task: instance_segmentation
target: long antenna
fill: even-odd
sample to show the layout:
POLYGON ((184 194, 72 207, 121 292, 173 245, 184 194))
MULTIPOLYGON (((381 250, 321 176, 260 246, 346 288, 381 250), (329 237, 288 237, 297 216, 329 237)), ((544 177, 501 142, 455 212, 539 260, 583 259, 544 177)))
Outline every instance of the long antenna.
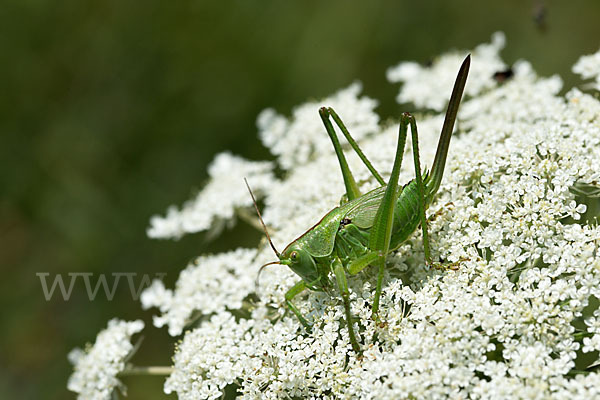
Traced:
POLYGON ((281 254, 275 247, 271 239, 265 224, 258 208, 256 200, 246 178, 244 178, 245 183, 252 198, 254 206, 266 236, 268 240, 270 245, 278 258, 281 258, 281 254))
POLYGON ((282 265, 279 261, 274 261, 276 262, 270 262, 261 266, 257 274, 257 276, 255 280, 255 292, 257 292, 257 289, 259 285, 259 279, 261 274, 265 267, 269 266, 270 265, 277 265, 275 264, 282 265))

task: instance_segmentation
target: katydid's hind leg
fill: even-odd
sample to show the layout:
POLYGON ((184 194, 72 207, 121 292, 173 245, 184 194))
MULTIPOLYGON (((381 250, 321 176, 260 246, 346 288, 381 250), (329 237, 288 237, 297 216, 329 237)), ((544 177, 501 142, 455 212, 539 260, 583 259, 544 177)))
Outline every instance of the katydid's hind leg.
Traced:
POLYGON ((427 225, 427 221, 425 211, 426 206, 425 201, 424 185, 420 165, 420 159, 418 143, 418 133, 415 118, 411 115, 409 115, 411 130, 413 149, 413 154, 416 179, 417 184, 418 198, 419 205, 418 205, 423 235, 423 239, 426 265, 431 265, 432 263, 427 225))
POLYGON ((336 123, 340 129, 351 146, 365 165, 369 170, 380 185, 385 185, 385 182, 381 176, 376 170, 357 144, 350 134, 344 123, 338 115, 332 108, 328 108, 329 113, 336 123))
POLYGON ((360 347, 356 338, 353 326, 353 320, 351 312, 349 293, 346 275, 342 264, 338 258, 334 262, 334 268, 333 268, 339 290, 343 300, 349 336, 352 347, 355 352, 358 353, 360 352, 360 347))
POLYGON ((306 289, 306 283, 302 280, 298 282, 287 291, 285 295, 285 300, 288 307, 296 316, 303 326, 308 330, 310 330, 311 326, 308 322, 302 315, 295 305, 292 302, 293 298, 300 293, 306 289))
POLYGON ((395 204, 398 197, 398 184, 400 169, 402 161, 410 115, 405 113, 401 116, 398 141, 394 164, 388 184, 375 217, 369 241, 369 250, 377 255, 376 263, 379 267, 378 272, 377 285, 373 305, 373 316, 376 318, 378 311, 384 273, 385 261, 389 250, 394 218, 395 204))
POLYGON ((334 147, 341 169, 346 190, 348 201, 355 199, 361 195, 356 182, 351 172, 337 136, 329 118, 329 109, 323 107, 318 111, 334 147))

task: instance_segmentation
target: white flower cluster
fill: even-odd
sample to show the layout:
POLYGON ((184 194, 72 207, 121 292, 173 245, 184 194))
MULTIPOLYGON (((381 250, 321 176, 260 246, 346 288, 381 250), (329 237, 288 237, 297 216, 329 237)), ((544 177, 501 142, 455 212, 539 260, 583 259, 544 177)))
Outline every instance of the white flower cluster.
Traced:
POLYGON ((587 330, 591 335, 591 337, 585 337, 583 340, 583 352, 600 351, 600 309, 596 309, 593 314, 593 317, 588 318, 584 321, 587 326, 587 330))
POLYGON ((272 171, 273 163, 264 161, 258 162, 249 161, 225 152, 216 156, 208 169, 210 180, 194 199, 189 201, 179 210, 173 206, 169 208, 165 217, 156 216, 152 217, 147 233, 150 238, 178 238, 187 233, 193 233, 213 229, 218 231, 223 224, 233 220, 237 208, 242 208, 252 205, 252 201, 242 179, 247 178, 258 195, 267 191, 275 181, 272 171), (222 195, 227 192, 227 196, 222 195))
POLYGON ((70 352, 68 358, 74 366, 74 372, 70 377, 67 386, 69 390, 78 393, 78 399, 85 400, 98 400, 111 399, 113 392, 116 387, 124 389, 116 376, 125 369, 126 360, 134 348, 130 341, 132 336, 144 329, 144 323, 140 320, 130 322, 114 319, 109 321, 107 328, 99 333, 93 346, 89 345, 85 350, 77 348, 70 352))
MULTIPOLYGON (((387 79, 391 82, 402 82, 403 86, 397 97, 398 103, 406 103, 411 102, 419 108, 428 108, 437 111, 441 111, 445 109, 458 69, 462 61, 469 51, 457 51, 452 53, 446 54, 433 61, 432 65, 424 67, 415 62, 403 62, 387 71, 387 79)), ((497 32, 492 37, 491 43, 478 45, 471 53, 472 61, 469 76, 469 83, 465 89, 465 95, 474 96, 494 86, 495 82, 491 78, 496 73, 504 72, 506 66, 498 54, 505 44, 505 37, 503 33, 497 32)))
POLYGON ((580 76, 585 79, 595 78, 595 82, 591 86, 600 92, 600 49, 597 52, 589 55, 583 56, 579 59, 577 63, 573 66, 572 71, 580 76))
POLYGON ((253 262, 256 256, 256 250, 238 249, 229 253, 200 257, 193 261, 180 275, 177 282, 175 291, 167 290, 161 280, 155 280, 150 287, 142 293, 141 300, 143 308, 158 307, 165 315, 154 317, 154 324, 158 327, 168 324, 170 335, 176 336, 182 333, 183 329, 193 318, 195 312, 201 312, 205 315, 227 309, 241 309, 244 298, 254 291, 255 281, 254 277, 258 270, 257 266, 253 262))
MULTIPOLYGON (((315 325, 308 333, 291 312, 286 312, 285 293, 299 278, 283 265, 266 268, 256 289, 254 283, 260 265, 276 259, 266 241, 256 250, 241 249, 200 258, 183 271, 173 291, 156 282, 142 294, 143 307, 158 307, 155 326, 168 325, 170 335, 184 334, 174 354, 174 368, 163 389, 183 399, 216 399, 226 392, 250 399, 309 398, 345 399, 454 398, 492 399, 523 398, 591 399, 600 397, 600 373, 587 369, 600 350, 600 311, 594 309, 600 296, 600 229, 589 212, 600 208, 597 196, 600 185, 600 101, 576 89, 559 96, 562 83, 559 77, 539 78, 529 63, 522 61, 511 67, 514 75, 501 83, 493 75, 507 68, 497 54, 504 44, 503 35, 495 34, 491 44, 480 45, 473 52, 472 67, 440 190, 428 210, 430 239, 434 257, 448 268, 432 269, 425 267, 422 236, 420 229, 388 257, 378 324, 370 318, 377 273, 371 267, 348 280, 362 354, 352 352, 340 293, 306 292, 293 299, 298 309, 315 325)), ((321 219, 324 213, 338 204, 344 189, 338 163, 317 111, 320 105, 335 107, 377 169, 387 180, 394 156, 399 126, 379 126, 372 99, 358 98, 359 86, 353 86, 326 100, 297 108, 290 120, 269 110, 259 116, 259 133, 285 173, 278 182, 271 173, 272 164, 257 175, 264 177, 264 215, 276 246, 289 243, 321 219)), ((394 80, 405 82, 399 100, 437 111, 444 109, 459 63, 458 54, 442 56, 431 68, 399 67, 394 80)), ((422 166, 431 166, 444 114, 417 114, 422 166)), ((378 185, 350 148, 345 154, 363 192, 378 185)), ((246 190, 242 182, 227 182, 217 194, 227 207, 250 205, 250 199, 229 202, 246 190)), ((411 148, 407 143, 399 181, 404 184, 414 177, 411 148)), ((213 206, 204 207, 199 197, 191 212, 197 220, 213 206)), ((186 225, 183 213, 161 220, 164 225, 186 225)), ((210 214, 202 229, 215 222, 210 214)))

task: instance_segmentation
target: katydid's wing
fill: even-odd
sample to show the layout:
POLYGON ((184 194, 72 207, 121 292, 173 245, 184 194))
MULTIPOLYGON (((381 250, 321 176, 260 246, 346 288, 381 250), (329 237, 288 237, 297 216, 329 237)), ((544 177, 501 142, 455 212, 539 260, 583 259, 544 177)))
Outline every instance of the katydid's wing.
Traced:
POLYGON ((352 223, 363 229, 370 228, 373 224, 378 209, 384 194, 386 186, 382 186, 367 193, 343 205, 332 210, 327 214, 315 225, 292 243, 306 250, 314 257, 324 257, 330 255, 333 250, 335 242, 335 238, 341 222, 345 218, 351 220, 352 223))
POLYGON ((376 214, 382 200, 386 186, 382 186, 367 193, 343 206, 343 210, 345 210, 343 217, 350 220, 354 224, 360 228, 364 229, 369 228, 373 225, 376 214))

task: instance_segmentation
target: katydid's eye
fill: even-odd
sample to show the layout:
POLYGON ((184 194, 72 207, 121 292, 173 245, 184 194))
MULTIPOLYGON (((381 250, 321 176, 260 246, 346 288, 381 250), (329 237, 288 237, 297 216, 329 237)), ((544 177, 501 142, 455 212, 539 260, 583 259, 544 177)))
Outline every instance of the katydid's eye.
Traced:
POLYGON ((290 257, 292 260, 296 260, 298 256, 298 252, 297 251, 293 251, 290 255, 290 257))

